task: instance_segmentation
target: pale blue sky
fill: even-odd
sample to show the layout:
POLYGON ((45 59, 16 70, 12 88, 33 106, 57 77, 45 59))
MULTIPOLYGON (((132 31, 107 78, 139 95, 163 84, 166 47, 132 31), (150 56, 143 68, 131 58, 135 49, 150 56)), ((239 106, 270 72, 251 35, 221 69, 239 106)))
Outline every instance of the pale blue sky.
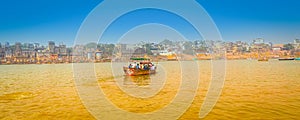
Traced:
MULTIPOLYGON (((56 41, 57 43, 62 42, 70 46, 75 38, 78 30, 81 24, 90 11, 99 4, 102 0, 74 0, 70 1, 64 0, 29 0, 25 1, 21 0, 12 0, 8 1, 2 1, 0 5, 0 13, 1 17, 0 22, 0 43, 9 42, 13 44, 16 42, 39 42, 45 44, 50 40, 56 41)), ((285 1, 279 0, 253 0, 249 1, 243 0, 198 0, 198 3, 204 8, 214 21, 225 41, 235 41, 240 40, 250 42, 255 38, 260 37, 265 38, 267 42, 282 43, 292 42, 296 38, 300 38, 300 17, 298 12, 300 4, 300 0, 289 0, 285 1)), ((130 29, 139 23, 156 22, 162 23, 177 29, 189 39, 195 39, 200 38, 187 23, 180 18, 168 13, 165 13, 161 11, 142 10, 130 15, 127 15, 115 22, 117 24, 122 24, 124 29, 117 29, 120 27, 111 27, 111 33, 107 32, 106 38, 111 38, 110 42, 114 41, 113 33, 123 32, 130 29), (162 17, 163 19, 141 19, 139 15, 149 16, 149 15, 162 17)), ((184 10, 189 8, 180 8, 184 10)))

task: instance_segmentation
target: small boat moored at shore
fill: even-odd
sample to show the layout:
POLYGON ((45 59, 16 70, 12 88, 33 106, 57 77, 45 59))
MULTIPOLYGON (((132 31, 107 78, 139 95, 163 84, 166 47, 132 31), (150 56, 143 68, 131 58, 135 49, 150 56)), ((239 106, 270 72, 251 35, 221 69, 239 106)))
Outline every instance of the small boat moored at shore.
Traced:
POLYGON ((294 58, 280 58, 277 60, 281 61, 294 60, 296 59, 294 58))
POLYGON ((268 58, 261 58, 259 59, 257 60, 259 61, 268 61, 268 58))

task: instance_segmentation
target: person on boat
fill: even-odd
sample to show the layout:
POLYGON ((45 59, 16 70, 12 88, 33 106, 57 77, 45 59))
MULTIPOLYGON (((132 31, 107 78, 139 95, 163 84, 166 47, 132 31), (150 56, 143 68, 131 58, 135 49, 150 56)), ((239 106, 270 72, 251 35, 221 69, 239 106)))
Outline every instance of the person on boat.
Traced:
POLYGON ((155 70, 155 66, 153 64, 150 68, 150 70, 155 70))
POLYGON ((143 66, 144 70, 148 70, 147 64, 144 64, 144 68, 143 66))
POLYGON ((148 64, 147 67, 149 71, 151 67, 151 64, 148 64))
POLYGON ((136 66, 136 69, 139 69, 140 67, 140 65, 138 63, 136 66))
POLYGON ((132 68, 132 66, 133 65, 129 64, 128 68, 132 68))
POLYGON ((136 66, 136 62, 134 62, 131 67, 131 68, 135 68, 136 66))

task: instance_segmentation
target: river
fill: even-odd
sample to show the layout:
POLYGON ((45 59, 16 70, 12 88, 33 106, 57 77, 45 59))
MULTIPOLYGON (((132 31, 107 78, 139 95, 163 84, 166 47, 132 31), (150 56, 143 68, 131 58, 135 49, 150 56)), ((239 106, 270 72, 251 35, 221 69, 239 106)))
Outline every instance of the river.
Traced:
MULTIPOLYGON (((182 66, 176 61, 155 63, 158 67, 156 74, 148 76, 129 77, 122 75, 114 67, 111 63, 96 63, 91 71, 96 77, 97 84, 86 82, 74 82, 73 68, 72 64, 23 65, 0 65, 0 119, 93 119, 102 117, 94 117, 95 114, 91 113, 93 105, 84 104, 84 100, 78 88, 97 86, 102 90, 107 99, 117 108, 130 113, 147 114, 161 109, 169 105, 172 100, 176 97, 180 87, 182 78, 187 77, 183 74, 182 66)), ((300 61, 285 61, 271 60, 267 62, 260 62, 253 60, 229 60, 226 64, 226 74, 225 81, 220 98, 212 110, 204 119, 300 119, 300 61)), ((184 95, 193 97, 190 106, 180 114, 179 119, 198 119, 200 108, 204 100, 210 84, 211 73, 211 61, 197 61, 198 73, 192 73, 199 76, 199 80, 195 94, 192 90, 187 90, 184 95)), ((180 105, 178 108, 174 107, 173 113, 165 113, 157 117, 171 116, 181 111, 180 105)), ((84 67, 93 63, 79 63, 84 67)), ((110 116, 112 119, 117 116, 110 116)), ((111 111, 106 111, 108 115, 111 111)), ((100 114, 107 114, 103 112, 100 114)))

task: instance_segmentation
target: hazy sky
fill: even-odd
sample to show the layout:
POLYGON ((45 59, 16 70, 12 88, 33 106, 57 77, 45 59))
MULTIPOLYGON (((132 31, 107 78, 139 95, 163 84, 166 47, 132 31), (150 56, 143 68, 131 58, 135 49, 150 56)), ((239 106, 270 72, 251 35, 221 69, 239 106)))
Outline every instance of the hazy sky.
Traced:
POLYGON ((158 43, 165 39, 176 41, 188 40, 183 35, 176 30, 171 27, 161 24, 153 23, 149 23, 151 24, 145 24, 135 27, 124 34, 120 37, 119 36, 118 43, 132 44, 139 43, 140 43, 141 40, 145 42, 158 43))
MULTIPOLYGON (((81 24, 90 11, 102 1, 100 0, 27 0, 8 0, 0 2, 0 13, 1 17, 0 22, 0 43, 9 42, 13 44, 18 41, 21 42, 39 42, 45 44, 50 40, 56 41, 56 43, 62 42, 68 45, 72 45, 78 30, 81 24)), ((198 3, 204 8, 214 21, 225 41, 235 41, 240 40, 249 42, 258 37, 263 37, 267 42, 282 43, 292 42, 296 38, 300 38, 300 17, 299 13, 300 0, 235 0, 198 0, 198 3)), ((177 16, 167 12, 156 10, 145 9, 124 15, 112 24, 103 37, 105 43, 112 43, 118 40, 124 33, 140 24, 144 24, 153 22, 167 25, 175 29, 187 38, 192 40, 201 38, 188 23, 177 16)), ((180 8, 184 10, 189 8, 180 8)))

